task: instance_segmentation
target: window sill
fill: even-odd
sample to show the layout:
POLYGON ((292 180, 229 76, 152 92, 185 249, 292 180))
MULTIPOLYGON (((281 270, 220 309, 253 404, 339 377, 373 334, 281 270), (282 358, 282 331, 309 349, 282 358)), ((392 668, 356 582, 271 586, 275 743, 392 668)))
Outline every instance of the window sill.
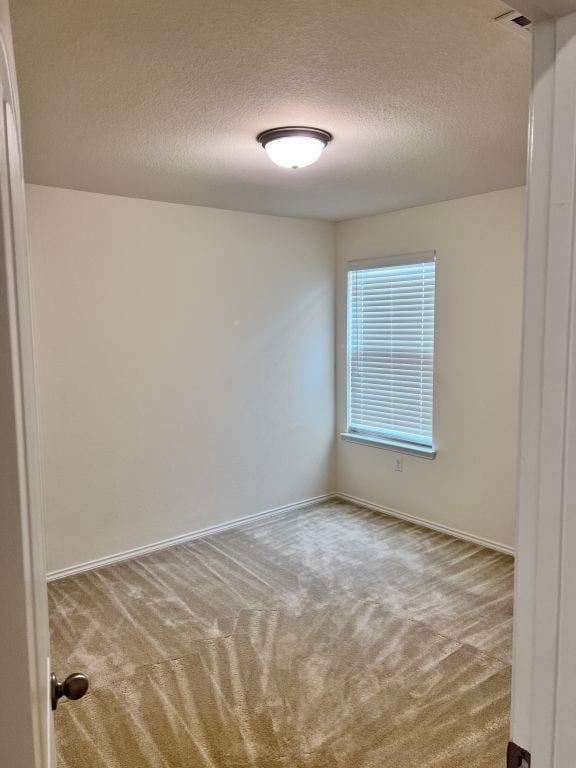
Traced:
POLYGON ((427 459, 432 460, 436 457, 436 450, 432 448, 428 448, 423 446, 419 446, 405 442, 375 438, 355 433, 344 432, 339 435, 343 440, 355 443, 412 455, 427 459))

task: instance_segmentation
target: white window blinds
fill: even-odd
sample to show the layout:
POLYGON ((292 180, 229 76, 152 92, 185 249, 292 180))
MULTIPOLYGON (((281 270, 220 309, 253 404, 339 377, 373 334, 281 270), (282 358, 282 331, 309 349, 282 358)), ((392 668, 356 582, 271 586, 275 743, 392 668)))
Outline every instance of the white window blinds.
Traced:
POLYGON ((348 274, 348 432, 375 438, 407 442, 432 448, 435 287, 435 265, 433 252, 423 255, 396 259, 360 268, 350 267, 348 274))

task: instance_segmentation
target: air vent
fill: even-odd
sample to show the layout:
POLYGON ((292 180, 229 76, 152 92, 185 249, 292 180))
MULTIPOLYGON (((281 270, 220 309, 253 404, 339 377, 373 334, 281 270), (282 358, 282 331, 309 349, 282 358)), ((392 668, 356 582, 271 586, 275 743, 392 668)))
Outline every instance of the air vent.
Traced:
POLYGON ((494 22, 520 36, 525 38, 530 38, 531 34, 532 22, 529 18, 518 12, 511 10, 500 15, 494 19, 494 22))

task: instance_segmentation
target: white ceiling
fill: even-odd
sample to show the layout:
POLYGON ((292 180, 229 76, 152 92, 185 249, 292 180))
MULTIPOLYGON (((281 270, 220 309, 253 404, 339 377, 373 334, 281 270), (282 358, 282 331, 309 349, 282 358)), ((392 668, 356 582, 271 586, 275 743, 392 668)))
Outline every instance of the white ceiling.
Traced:
POLYGON ((29 182, 121 195, 267 213, 338 220, 524 184, 529 84, 530 44, 490 20, 507 8, 500 0, 62 0, 16 0, 12 11, 23 122, 25 176, 29 182), (274 167, 254 138, 261 130, 287 124, 313 125, 331 131, 335 138, 316 165, 295 171, 274 167))
POLYGON ((572 12, 576 11, 576 0, 509 0, 516 11, 526 15, 535 21, 541 21, 551 17, 561 17, 572 12))

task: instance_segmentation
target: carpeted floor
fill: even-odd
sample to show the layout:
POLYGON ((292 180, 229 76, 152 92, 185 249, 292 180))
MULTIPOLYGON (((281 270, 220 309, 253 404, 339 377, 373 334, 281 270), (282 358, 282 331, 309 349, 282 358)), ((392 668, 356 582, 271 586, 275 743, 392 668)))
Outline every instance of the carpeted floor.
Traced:
POLYGON ((54 582, 50 585, 53 667, 61 677, 74 670, 85 671, 91 678, 91 692, 81 702, 61 702, 55 717, 59 768, 502 768, 508 735, 513 559, 343 502, 332 502, 287 513, 117 565, 54 582))

